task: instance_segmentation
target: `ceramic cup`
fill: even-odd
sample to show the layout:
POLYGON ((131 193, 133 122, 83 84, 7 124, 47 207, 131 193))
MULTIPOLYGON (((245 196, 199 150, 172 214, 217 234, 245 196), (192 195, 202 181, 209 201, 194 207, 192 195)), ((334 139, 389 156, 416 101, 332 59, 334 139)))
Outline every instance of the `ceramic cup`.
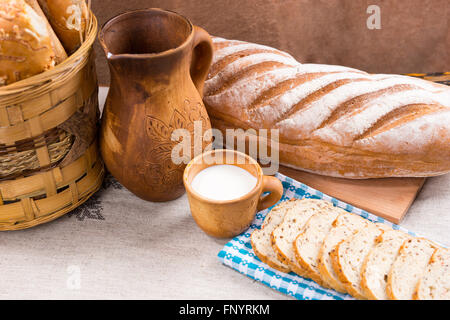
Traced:
POLYGON ((186 189, 192 215, 194 219, 200 228, 209 235, 220 238, 226 238, 233 237, 241 233, 249 227, 254 218, 257 211, 263 210, 275 204, 281 199, 283 192, 283 187, 281 183, 277 178, 269 176, 264 176, 262 169, 258 163, 252 158, 243 153, 232 150, 219 149, 203 153, 192 160, 185 169, 183 177, 183 182, 186 189), (256 186, 250 191, 242 197, 230 200, 215 200, 207 198, 194 191, 191 184, 195 176, 201 171, 208 167, 222 164, 235 165, 245 170, 257 178, 256 186))

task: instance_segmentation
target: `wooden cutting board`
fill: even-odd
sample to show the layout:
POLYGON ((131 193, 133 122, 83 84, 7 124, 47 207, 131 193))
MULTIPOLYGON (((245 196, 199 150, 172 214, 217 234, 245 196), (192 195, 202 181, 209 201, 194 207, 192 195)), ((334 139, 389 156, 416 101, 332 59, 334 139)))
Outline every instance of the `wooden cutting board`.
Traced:
POLYGON ((328 177, 280 166, 279 172, 294 179, 318 190, 328 195, 367 211, 397 224, 400 222, 408 210, 425 182, 426 178, 394 178, 376 179, 356 180, 328 177))

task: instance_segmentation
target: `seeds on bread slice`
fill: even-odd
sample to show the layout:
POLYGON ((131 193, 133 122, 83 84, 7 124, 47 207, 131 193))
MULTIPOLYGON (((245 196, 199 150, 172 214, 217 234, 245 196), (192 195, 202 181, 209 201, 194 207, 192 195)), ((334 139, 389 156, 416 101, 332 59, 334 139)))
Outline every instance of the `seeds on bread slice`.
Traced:
POLYGON ((355 214, 345 212, 345 213, 339 215, 333 223, 333 225, 330 231, 326 236, 320 249, 318 257, 318 270, 323 281, 330 287, 342 293, 347 293, 344 284, 339 280, 338 276, 334 270, 330 256, 331 252, 336 246, 338 244, 345 239, 358 231, 369 223, 369 221, 355 214))
POLYGON ((376 243, 365 259, 362 267, 361 276, 361 285, 364 294, 368 299, 377 300, 387 300, 386 287, 389 273, 402 245, 410 236, 403 232, 394 230, 386 230, 376 239, 376 243))
POLYGON ((382 232, 388 228, 386 225, 380 224, 369 223, 355 234, 340 242, 331 252, 331 256, 333 267, 340 280, 344 285, 347 292, 356 298, 361 299, 365 299, 367 298, 362 291, 361 285, 361 270, 365 258, 374 245, 376 239, 382 232))
POLYGON ((322 280, 318 268, 318 258, 320 249, 326 236, 332 227, 333 223, 340 214, 344 214, 345 211, 339 208, 335 207, 331 210, 328 210, 314 214, 307 222, 304 227, 302 232, 298 235, 293 244, 295 256, 298 262, 307 272, 308 276, 319 284, 325 287, 328 286, 326 282, 322 280))
POLYGON ((285 215, 283 222, 274 229, 271 236, 273 249, 277 254, 278 259, 284 263, 290 266, 291 270, 297 274, 304 277, 308 277, 308 273, 306 271, 296 260, 293 248, 294 241, 303 228, 310 217, 316 213, 326 210, 330 210, 334 206, 330 203, 322 200, 310 199, 302 199, 285 215))
POLYGON ((274 228, 275 228, 282 222, 285 215, 290 208, 294 207, 296 202, 301 201, 296 199, 291 199, 291 200, 282 202, 272 209, 267 215, 260 229, 257 229, 253 231, 250 238, 252 247, 255 253, 261 261, 273 268, 283 272, 290 272, 290 269, 288 265, 279 261, 276 254, 273 249, 271 243, 271 234, 274 228))
POLYGON ((450 250, 443 248, 437 248, 433 254, 423 276, 419 282, 414 295, 414 299, 421 300, 450 300, 450 250))
POLYGON ((431 241, 421 238, 413 238, 405 241, 401 247, 398 255, 393 264, 388 276, 388 282, 386 288, 387 295, 390 299, 397 300, 411 300, 415 290, 426 269, 432 255, 437 247, 431 241))

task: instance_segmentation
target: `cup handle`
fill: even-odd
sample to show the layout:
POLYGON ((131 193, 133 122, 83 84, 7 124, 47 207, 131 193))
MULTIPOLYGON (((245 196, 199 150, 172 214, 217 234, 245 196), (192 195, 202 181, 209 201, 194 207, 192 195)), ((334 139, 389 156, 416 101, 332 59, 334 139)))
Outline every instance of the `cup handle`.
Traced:
POLYGON ((194 35, 192 61, 190 70, 191 78, 199 93, 201 98, 203 98, 203 87, 211 65, 213 57, 213 44, 210 35, 203 29, 197 26, 194 26, 194 35))
POLYGON ((258 203, 257 210, 260 211, 272 206, 278 202, 281 198, 283 194, 283 186, 280 180, 274 177, 270 176, 263 176, 263 184, 262 193, 270 192, 270 194, 263 196, 261 196, 258 203))

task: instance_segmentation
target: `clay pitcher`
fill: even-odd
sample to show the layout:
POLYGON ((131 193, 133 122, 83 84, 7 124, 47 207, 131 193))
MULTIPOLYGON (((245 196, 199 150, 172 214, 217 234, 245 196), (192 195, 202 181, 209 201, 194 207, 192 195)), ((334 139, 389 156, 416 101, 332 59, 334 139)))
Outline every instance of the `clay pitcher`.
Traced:
MULTIPOLYGON (((171 156, 173 148, 181 141, 173 141, 172 134, 176 129, 186 129, 191 136, 196 129, 196 134, 202 134, 211 127, 207 113, 202 101, 203 85, 212 61, 213 47, 208 33, 176 13, 157 9, 145 9, 122 14, 113 18, 104 25, 99 35, 100 42, 106 54, 111 74, 110 88, 102 118, 100 145, 101 154, 110 173, 129 190, 143 199, 153 201, 165 201, 177 198, 185 192, 182 178, 187 159, 181 163, 174 162, 171 156)), ((204 140, 196 150, 202 152, 209 143, 204 140)), ((192 152, 195 139, 191 138, 192 152)), ((196 154, 192 153, 191 158, 196 154)))

